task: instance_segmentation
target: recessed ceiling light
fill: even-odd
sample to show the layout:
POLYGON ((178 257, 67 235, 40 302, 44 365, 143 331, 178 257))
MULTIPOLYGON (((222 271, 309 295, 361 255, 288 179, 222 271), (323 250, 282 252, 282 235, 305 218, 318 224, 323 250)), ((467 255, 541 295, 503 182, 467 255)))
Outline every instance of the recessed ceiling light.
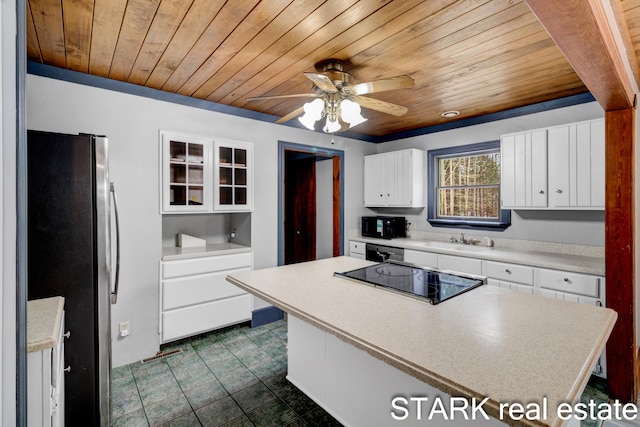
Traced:
POLYGON ((459 111, 451 110, 452 111, 447 111, 442 113, 441 116, 445 118, 450 118, 458 116, 460 113, 459 111))

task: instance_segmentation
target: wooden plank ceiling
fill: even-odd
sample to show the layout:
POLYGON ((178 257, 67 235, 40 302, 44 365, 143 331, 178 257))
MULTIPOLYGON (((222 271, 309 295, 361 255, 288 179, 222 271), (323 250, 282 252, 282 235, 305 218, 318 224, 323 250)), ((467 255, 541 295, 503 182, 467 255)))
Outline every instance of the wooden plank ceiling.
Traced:
MULTIPOLYGON (((520 0, 328 0, 29 0, 27 10, 27 57, 32 61, 269 114, 280 117, 301 106, 305 98, 263 101, 246 101, 247 97, 304 93, 311 93, 312 85, 302 72, 315 72, 314 64, 331 57, 346 61, 345 69, 358 83, 407 74, 416 81, 413 88, 372 94, 368 96, 408 107, 408 114, 397 117, 367 109, 362 112, 369 120, 351 131, 371 136, 382 136, 490 113, 586 92, 586 88, 524 2, 520 0), (441 112, 457 109, 461 114, 454 119, 443 119, 441 112)), ((640 0, 614 0, 623 9, 636 55, 640 54, 640 0)))

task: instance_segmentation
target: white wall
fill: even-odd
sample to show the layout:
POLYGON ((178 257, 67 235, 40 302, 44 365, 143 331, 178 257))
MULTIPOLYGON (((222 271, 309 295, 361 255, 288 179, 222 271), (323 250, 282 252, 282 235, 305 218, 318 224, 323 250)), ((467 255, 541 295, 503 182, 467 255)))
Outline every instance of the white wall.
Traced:
POLYGON ((319 259, 329 258, 333 256, 333 161, 329 159, 316 161, 316 204, 317 208, 316 225, 316 258, 319 259))
MULTIPOLYGON (((162 129, 254 143, 255 175, 254 211, 251 218, 252 242, 255 269, 275 266, 277 262, 277 177, 278 140, 317 146, 331 146, 329 135, 222 114, 151 99, 30 75, 27 79, 27 127, 31 129, 68 133, 88 132, 107 135, 109 139, 111 177, 118 192, 122 238, 121 289, 117 305, 112 309, 112 331, 115 338, 118 322, 131 321, 130 337, 115 340, 113 347, 113 367, 128 363, 153 355, 159 348, 158 325, 158 272, 162 243, 162 220, 159 211, 159 152, 158 131, 162 129)), ((363 214, 362 200, 363 184, 362 156, 376 151, 375 145, 336 136, 333 148, 345 150, 345 230, 357 227, 359 217, 363 214)), ((264 306, 264 302, 256 302, 255 309, 264 306)))
POLYGON ((2 168, 0 175, 0 273, 1 280, 0 303, 1 310, 0 327, 2 334, 0 376, 0 393, 2 397, 0 408, 0 424, 7 426, 16 425, 16 72, 16 1, 1 1, 0 6, 0 151, 2 157, 2 168))
MULTIPOLYGON (((499 139, 501 134, 552 126, 567 123, 603 117, 604 112, 597 102, 592 102, 544 112, 446 131, 398 140, 378 145, 379 152, 385 152, 408 148, 416 148, 428 150, 495 140, 499 139)), ((512 211, 512 225, 503 232, 493 231, 468 232, 471 235, 483 235, 499 238, 604 246, 604 212, 546 211, 522 211, 512 211)), ((381 209, 376 212, 383 214, 401 214, 406 216, 416 230, 454 234, 458 235, 460 230, 436 227, 432 227, 426 220, 427 213, 426 209, 398 210, 381 209)))

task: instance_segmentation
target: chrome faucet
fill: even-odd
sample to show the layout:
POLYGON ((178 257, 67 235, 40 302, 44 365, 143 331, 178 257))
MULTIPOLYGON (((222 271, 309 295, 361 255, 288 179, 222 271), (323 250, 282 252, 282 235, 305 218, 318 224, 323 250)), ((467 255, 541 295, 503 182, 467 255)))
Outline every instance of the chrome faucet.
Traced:
POLYGON ((459 242, 463 244, 471 245, 475 245, 481 242, 480 241, 480 240, 474 238, 466 239, 464 233, 461 233, 461 236, 459 242))
POLYGON ((480 240, 472 238, 468 239, 465 237, 465 233, 461 231, 459 239, 452 235, 449 236, 450 243, 458 243, 468 245, 474 245, 480 243, 480 240))

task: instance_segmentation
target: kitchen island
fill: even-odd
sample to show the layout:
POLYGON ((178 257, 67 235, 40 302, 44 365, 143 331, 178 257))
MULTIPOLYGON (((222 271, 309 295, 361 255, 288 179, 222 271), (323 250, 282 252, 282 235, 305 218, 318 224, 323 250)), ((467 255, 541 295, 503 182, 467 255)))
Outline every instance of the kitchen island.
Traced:
MULTIPOLYGON (((617 316, 612 310, 511 292, 498 288, 482 286, 437 305, 334 276, 333 272, 342 272, 373 264, 345 256, 261 270, 234 273, 226 278, 232 283, 265 300, 289 314, 289 379, 345 425, 424 425, 437 398, 446 406, 459 404, 450 399, 466 398, 470 405, 475 401, 492 418, 486 422, 479 411, 468 423, 540 425, 563 425, 563 420, 556 414, 558 405, 578 401, 599 355, 604 348, 617 316), (529 413, 531 419, 508 411, 519 404, 544 406, 546 413, 529 413)), ((456 425, 465 419, 460 413, 455 421, 447 420, 444 425, 456 425)), ((445 420, 446 414, 439 413, 433 421, 445 420)))

